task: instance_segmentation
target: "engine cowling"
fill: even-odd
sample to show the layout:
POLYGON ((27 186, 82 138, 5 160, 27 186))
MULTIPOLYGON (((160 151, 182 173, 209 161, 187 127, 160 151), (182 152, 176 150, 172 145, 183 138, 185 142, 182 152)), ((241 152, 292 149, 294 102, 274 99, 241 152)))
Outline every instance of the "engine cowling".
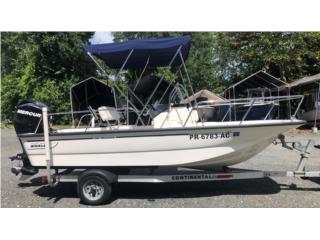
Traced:
POLYGON ((45 104, 41 102, 32 100, 25 100, 21 102, 20 102, 18 106, 17 105, 17 110, 14 117, 14 122, 13 120, 15 130, 17 134, 32 133, 42 133, 43 131, 42 110, 45 106, 47 108, 49 107, 45 104))

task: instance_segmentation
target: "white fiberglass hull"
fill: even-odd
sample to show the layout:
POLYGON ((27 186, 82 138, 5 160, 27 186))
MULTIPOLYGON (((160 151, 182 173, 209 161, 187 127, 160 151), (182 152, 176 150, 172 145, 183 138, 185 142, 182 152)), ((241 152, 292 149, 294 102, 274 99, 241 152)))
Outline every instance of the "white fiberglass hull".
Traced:
MULTIPOLYGON (((57 167, 105 167, 160 166, 216 167, 233 165, 246 160, 260 152, 272 142, 277 135, 302 124, 302 121, 294 120, 269 120, 267 121, 250 121, 244 122, 240 125, 235 122, 231 123, 204 123, 204 126, 177 129, 173 131, 169 129, 156 129, 145 131, 138 136, 121 136, 105 137, 101 130, 99 135, 88 138, 82 138, 89 133, 81 134, 81 138, 77 139, 76 135, 68 136, 57 140, 53 137, 51 140, 52 160, 52 166, 57 167)), ((33 166, 42 167, 46 166, 44 145, 43 141, 33 141, 29 140, 23 141, 23 145, 33 166)), ((119 129, 117 133, 122 132, 119 129)))

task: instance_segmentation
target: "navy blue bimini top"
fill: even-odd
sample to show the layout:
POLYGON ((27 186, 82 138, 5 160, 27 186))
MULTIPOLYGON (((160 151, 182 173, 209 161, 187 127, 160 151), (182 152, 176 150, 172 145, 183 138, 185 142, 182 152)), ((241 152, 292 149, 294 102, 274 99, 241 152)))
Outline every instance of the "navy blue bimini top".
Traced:
MULTIPOLYGON (((122 42, 110 43, 106 44, 86 45, 84 48, 85 51, 103 60, 110 68, 118 69, 122 66, 131 50, 134 49, 124 69, 132 69, 143 68, 147 61, 148 57, 150 57, 148 66, 153 67, 168 66, 179 47, 181 47, 181 51, 184 61, 187 59, 191 41, 191 36, 183 36, 181 37, 155 38, 131 40, 122 42)), ((177 56, 171 66, 176 66, 181 64, 180 56, 177 56)))

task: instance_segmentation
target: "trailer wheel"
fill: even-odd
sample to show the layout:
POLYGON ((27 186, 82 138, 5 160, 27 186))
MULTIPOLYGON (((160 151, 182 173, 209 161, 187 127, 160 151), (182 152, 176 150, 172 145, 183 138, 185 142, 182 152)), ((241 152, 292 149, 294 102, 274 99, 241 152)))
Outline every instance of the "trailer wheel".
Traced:
POLYGON ((96 175, 87 175, 82 178, 79 179, 78 186, 78 191, 80 199, 86 204, 91 205, 98 205, 104 203, 110 198, 112 189, 111 185, 110 185, 106 179, 100 176, 96 175))

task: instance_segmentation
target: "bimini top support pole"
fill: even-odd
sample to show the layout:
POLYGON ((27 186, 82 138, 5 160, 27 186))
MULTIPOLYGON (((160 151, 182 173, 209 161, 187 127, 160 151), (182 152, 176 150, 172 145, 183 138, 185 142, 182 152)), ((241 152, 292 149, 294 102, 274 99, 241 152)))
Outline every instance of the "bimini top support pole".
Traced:
POLYGON ((90 52, 87 52, 87 53, 89 56, 94 62, 97 66, 103 73, 105 76, 109 77, 109 75, 107 73, 100 65, 90 52))
POLYGON ((129 53, 123 64, 119 70, 115 78, 116 82, 118 79, 120 74, 123 70, 127 63, 134 50, 133 48, 129 53))
POLYGON ((141 80, 144 73, 149 63, 150 57, 151 56, 149 56, 143 69, 134 87, 133 91, 135 91, 140 81, 141 80))
POLYGON ((185 72, 186 73, 186 77, 188 81, 189 86, 191 91, 196 108, 198 107, 198 104, 196 100, 193 88, 191 82, 186 66, 182 55, 181 51, 179 51, 180 58, 185 72))
MULTIPOLYGON (((141 112, 140 112, 138 117, 142 117, 140 116, 144 113, 143 112, 147 107, 147 106, 156 92, 160 85, 164 79, 164 75, 163 73, 160 79, 150 95, 142 109, 141 112)), ((175 60, 180 51, 181 51, 182 45, 177 49, 177 50, 173 57, 172 58, 168 66, 167 66, 169 69, 175 60)), ((138 120, 137 118, 136 125, 138 120)))

